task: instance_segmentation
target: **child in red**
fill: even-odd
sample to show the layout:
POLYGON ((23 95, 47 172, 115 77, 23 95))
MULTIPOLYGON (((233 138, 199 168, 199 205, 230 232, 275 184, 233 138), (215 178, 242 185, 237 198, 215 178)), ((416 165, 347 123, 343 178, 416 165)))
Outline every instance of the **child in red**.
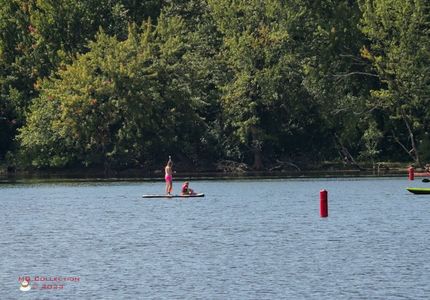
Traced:
POLYGON ((185 182, 182 186, 182 195, 190 195, 194 194, 194 191, 190 188, 189 187, 189 182, 185 182))

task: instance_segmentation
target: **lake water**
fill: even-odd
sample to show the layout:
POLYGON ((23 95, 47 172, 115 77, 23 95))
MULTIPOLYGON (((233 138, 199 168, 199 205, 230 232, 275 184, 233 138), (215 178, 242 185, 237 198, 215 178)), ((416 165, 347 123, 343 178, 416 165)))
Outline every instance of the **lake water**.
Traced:
MULTIPOLYGON (((207 195, 203 198, 185 199, 142 199, 142 194, 163 193, 164 182, 125 182, 25 183, 0 185, 0 299, 430 299, 430 195, 412 195, 404 189, 408 186, 425 186, 418 180, 409 183, 406 178, 394 178, 330 179, 225 180, 192 181, 190 187, 207 195), (319 218, 319 191, 324 188, 329 192, 329 218, 319 218), (30 280, 31 291, 20 291, 20 282, 25 276, 30 280)), ((174 188, 177 193, 181 183, 175 182, 174 188)))

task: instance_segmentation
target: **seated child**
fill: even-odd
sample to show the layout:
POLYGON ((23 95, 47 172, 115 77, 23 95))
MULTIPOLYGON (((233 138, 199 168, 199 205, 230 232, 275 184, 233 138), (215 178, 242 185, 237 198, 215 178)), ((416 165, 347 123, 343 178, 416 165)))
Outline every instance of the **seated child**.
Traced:
POLYGON ((194 194, 194 191, 190 188, 189 187, 189 182, 185 182, 182 186, 182 195, 190 195, 194 194))

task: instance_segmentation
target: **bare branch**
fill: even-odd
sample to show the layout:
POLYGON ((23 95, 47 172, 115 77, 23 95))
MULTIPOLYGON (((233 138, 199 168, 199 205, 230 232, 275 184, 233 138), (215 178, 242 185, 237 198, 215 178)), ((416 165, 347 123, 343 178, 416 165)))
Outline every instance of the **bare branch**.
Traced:
POLYGON ((379 75, 371 73, 363 72, 355 71, 357 72, 353 72, 342 74, 333 74, 332 76, 337 78, 350 77, 348 76, 358 75, 362 75, 374 77, 379 77, 379 75))
POLYGON ((395 136, 394 130, 391 130, 393 138, 394 138, 397 144, 399 144, 402 149, 415 161, 415 158, 412 153, 413 153, 413 149, 409 150, 406 147, 399 139, 396 135, 395 136))

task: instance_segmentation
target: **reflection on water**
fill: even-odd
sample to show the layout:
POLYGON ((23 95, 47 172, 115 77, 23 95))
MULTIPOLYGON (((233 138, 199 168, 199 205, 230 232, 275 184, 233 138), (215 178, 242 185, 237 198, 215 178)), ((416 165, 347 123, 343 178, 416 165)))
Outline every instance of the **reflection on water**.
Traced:
MULTIPOLYGON (((1 223, 0 240, 0 281, 2 299, 17 299, 25 295, 34 299, 226 299, 428 299, 430 294, 430 245, 428 241, 430 230, 430 196, 418 196, 410 194, 404 188, 410 183, 403 179, 357 179, 193 181, 190 187, 206 194, 206 198, 180 199, 143 199, 140 195, 162 193, 164 188, 163 182, 135 182, 0 184, 1 223), (319 192, 323 187, 329 191, 329 218, 319 219, 319 192), (21 292, 19 278, 23 276, 30 276, 30 283, 38 287, 27 292, 21 292), (59 280, 64 277, 80 278, 72 282, 59 280), (40 289, 45 285, 57 285, 57 289, 40 289)), ((174 188, 179 191, 181 183, 176 181, 174 188)))

